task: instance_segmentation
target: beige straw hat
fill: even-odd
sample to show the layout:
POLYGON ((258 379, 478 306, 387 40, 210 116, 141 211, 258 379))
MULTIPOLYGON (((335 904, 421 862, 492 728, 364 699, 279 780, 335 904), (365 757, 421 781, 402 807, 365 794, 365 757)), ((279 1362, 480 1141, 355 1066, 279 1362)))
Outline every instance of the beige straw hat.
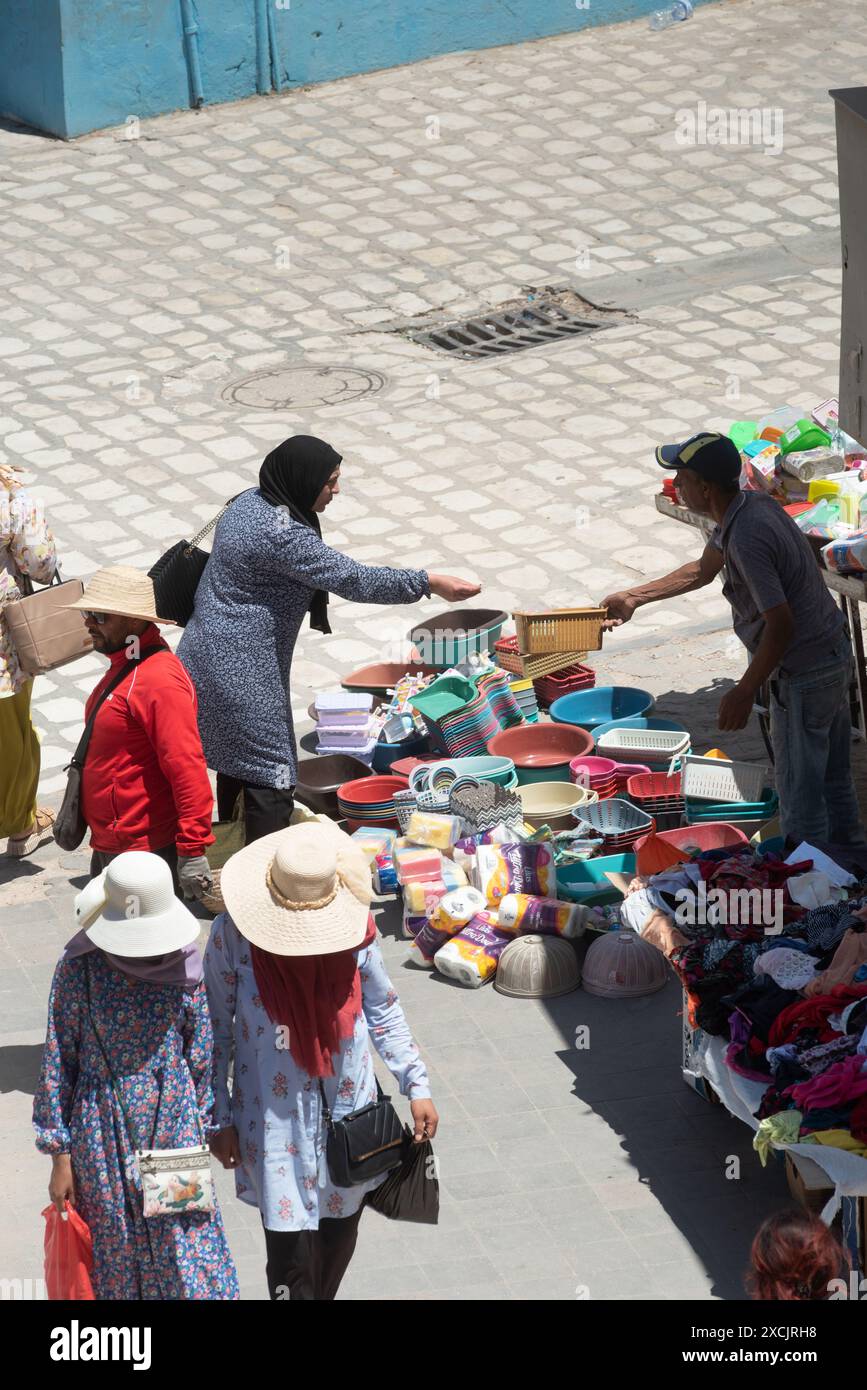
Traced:
POLYGON ((245 940, 273 954, 286 957, 320 955, 358 948, 365 936, 373 885, 363 852, 343 833, 320 822, 305 822, 256 840, 232 856, 222 869, 220 885, 226 908, 245 940), (360 896, 360 884, 367 883, 365 896, 360 896))
POLYGON ((75 917, 79 927, 97 947, 118 956, 133 959, 171 953, 195 942, 202 925, 175 895, 171 869, 160 856, 144 851, 127 851, 116 856, 102 873, 92 879, 74 900, 75 917))
POLYGON ((116 566, 98 570, 86 584, 83 597, 67 607, 72 608, 125 616, 153 622, 169 623, 173 620, 157 616, 155 593, 152 579, 144 572, 129 566, 116 566))

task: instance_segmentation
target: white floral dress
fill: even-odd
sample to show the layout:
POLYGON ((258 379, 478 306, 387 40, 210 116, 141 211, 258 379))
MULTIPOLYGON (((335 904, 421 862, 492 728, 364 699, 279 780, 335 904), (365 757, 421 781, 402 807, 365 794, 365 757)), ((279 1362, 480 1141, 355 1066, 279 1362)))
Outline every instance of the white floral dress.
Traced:
POLYGON ((0 699, 14 696, 32 677, 21 670, 15 648, 9 636, 2 610, 5 602, 21 597, 16 581, 17 574, 24 574, 38 584, 50 584, 56 569, 56 551, 54 538, 47 526, 39 506, 25 489, 8 485, 4 472, 0 469, 0 699))
MULTIPOLYGON (((214 1128, 237 1127, 243 1163, 236 1173, 236 1193, 241 1200, 259 1207, 266 1229, 273 1231, 317 1230, 320 1218, 341 1218, 357 1212, 366 1193, 382 1183, 382 1177, 348 1189, 331 1184, 325 1157, 326 1133, 318 1082, 297 1066, 283 1039, 283 1033, 270 1022, 257 991, 249 946, 225 912, 214 920, 205 956, 205 977, 214 1034, 214 1128), (234 1043, 234 1072, 231 1096, 227 1081, 234 1043)), ((362 1009, 352 1036, 343 1042, 333 1076, 322 1080, 327 1102, 336 1119, 376 1099, 376 1084, 369 1038, 399 1083, 401 1093, 413 1100, 431 1097, 428 1075, 385 967, 377 939, 357 953, 362 990, 362 1009)))

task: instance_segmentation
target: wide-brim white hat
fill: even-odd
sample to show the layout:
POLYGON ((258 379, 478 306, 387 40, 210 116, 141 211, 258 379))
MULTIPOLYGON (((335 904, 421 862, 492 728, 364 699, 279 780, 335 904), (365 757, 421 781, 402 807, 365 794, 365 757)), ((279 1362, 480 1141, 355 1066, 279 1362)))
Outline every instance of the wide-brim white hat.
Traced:
POLYGON ((333 824, 309 820, 258 839, 231 857, 222 869, 220 887, 225 906, 242 936, 251 943, 275 955, 291 957, 322 955, 359 948, 366 934, 372 890, 370 870, 363 852, 333 824))
POLYGON ((66 607, 136 618, 157 623, 172 623, 172 619, 162 617, 157 614, 155 593, 152 579, 144 572, 130 566, 115 566, 98 570, 86 584, 83 597, 66 607))
POLYGON ((102 873, 93 879, 75 898, 74 909, 78 926, 97 947, 111 954, 132 959, 170 954, 194 943, 202 925, 175 895, 172 874, 167 862, 157 855, 143 851, 129 851, 116 856, 102 873))

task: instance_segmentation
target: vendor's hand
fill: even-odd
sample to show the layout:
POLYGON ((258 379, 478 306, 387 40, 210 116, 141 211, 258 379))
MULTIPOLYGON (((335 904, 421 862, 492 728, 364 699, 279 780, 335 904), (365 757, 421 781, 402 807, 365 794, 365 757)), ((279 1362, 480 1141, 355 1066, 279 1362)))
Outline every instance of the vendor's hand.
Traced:
POLYGON ((212 1135, 209 1141, 210 1151, 223 1167, 229 1169, 237 1168, 241 1162, 241 1153, 238 1132, 234 1126, 230 1126, 212 1135))
POLYGON ((213 888, 213 875, 205 855, 178 858, 178 878, 185 900, 202 899, 203 894, 207 893, 213 888))
POLYGON ((414 1143, 432 1139, 437 1131, 439 1116, 431 1099, 411 1101, 410 1107, 414 1124, 414 1143))
POLYGON ((480 593, 482 584, 451 576, 428 573, 428 581, 431 594, 441 598, 446 601, 456 603, 470 598, 480 593))
POLYGON ((743 729, 748 723, 753 707, 755 696, 753 691, 738 684, 723 697, 720 703, 718 713, 718 728, 723 732, 733 732, 743 729))
POLYGON ((61 1215, 64 1214, 67 1201, 75 1207, 75 1188, 70 1153, 54 1155, 52 1161, 52 1171, 48 1189, 50 1200, 61 1215))
POLYGON ((613 593, 602 599, 599 606, 608 609, 607 617, 603 622, 603 631, 609 631, 629 621, 638 606, 637 600, 627 590, 613 593))

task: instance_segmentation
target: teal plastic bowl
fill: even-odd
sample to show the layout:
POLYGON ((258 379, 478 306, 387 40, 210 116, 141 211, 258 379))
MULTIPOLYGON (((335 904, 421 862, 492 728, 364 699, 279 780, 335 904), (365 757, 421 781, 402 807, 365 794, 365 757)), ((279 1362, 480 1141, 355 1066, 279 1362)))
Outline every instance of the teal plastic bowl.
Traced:
POLYGON ((592 731, 600 725, 646 715, 654 708, 654 698, 650 692, 638 688, 614 686, 600 686, 563 695, 554 701, 550 707, 549 713, 553 722, 573 724, 592 731))
POLYGON ((540 782, 560 781, 567 782, 572 780, 570 772, 570 763, 567 761, 563 763, 537 767, 516 766, 517 785, 525 785, 540 782))
POLYGON ((509 615, 502 611, 457 608, 435 615, 426 622, 413 628, 408 635, 423 662, 442 669, 458 664, 471 654, 490 651, 498 640, 509 615))
POLYGON ((602 856, 585 860, 575 864, 561 866, 556 869, 557 897, 563 900, 584 903, 591 905, 604 905, 621 901, 623 896, 605 877, 606 872, 618 872, 630 877, 636 873, 636 853, 622 853, 616 855, 602 856))

